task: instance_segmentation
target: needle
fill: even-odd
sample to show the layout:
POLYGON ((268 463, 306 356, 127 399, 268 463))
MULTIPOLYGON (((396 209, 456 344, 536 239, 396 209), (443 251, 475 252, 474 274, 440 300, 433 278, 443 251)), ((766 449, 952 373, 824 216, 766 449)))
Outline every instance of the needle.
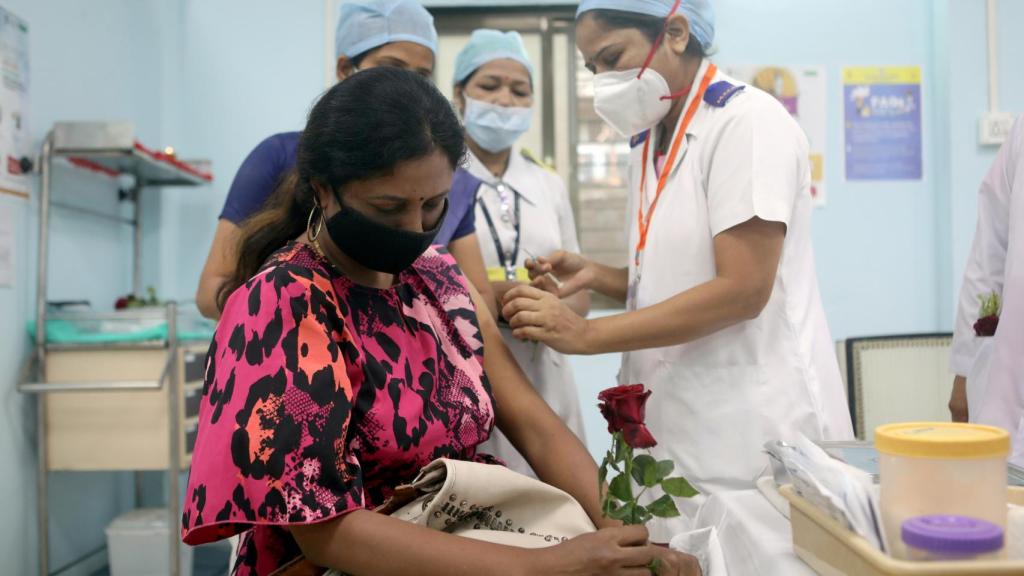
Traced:
MULTIPOLYGON (((555 284, 556 288, 561 289, 563 284, 557 277, 549 272, 544 274, 548 278, 555 284)), ((536 262, 538 261, 538 258, 529 250, 522 246, 522 249, 530 258, 536 262)))

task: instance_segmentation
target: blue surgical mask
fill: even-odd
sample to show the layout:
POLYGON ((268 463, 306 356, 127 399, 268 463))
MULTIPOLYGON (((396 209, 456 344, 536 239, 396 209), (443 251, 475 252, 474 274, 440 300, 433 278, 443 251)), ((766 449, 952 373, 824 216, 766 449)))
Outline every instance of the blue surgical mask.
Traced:
POLYGON ((504 107, 472 99, 467 97, 464 115, 464 122, 466 130, 472 139, 485 150, 495 153, 511 148, 517 139, 529 129, 532 117, 532 109, 527 107, 504 107))

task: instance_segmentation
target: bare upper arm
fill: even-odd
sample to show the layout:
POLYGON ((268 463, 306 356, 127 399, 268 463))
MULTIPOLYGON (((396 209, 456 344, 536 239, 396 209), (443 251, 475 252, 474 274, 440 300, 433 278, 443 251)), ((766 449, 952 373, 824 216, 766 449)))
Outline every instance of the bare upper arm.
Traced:
POLYGON ((473 286, 483 298, 483 302, 493 318, 497 316, 497 303, 492 286, 487 276, 487 271, 484 262, 477 235, 472 233, 452 241, 448 246, 449 251, 473 286))
POLYGON ((213 241, 201 275, 196 295, 197 306, 204 316, 215 319, 220 316, 220 311, 217 305, 217 294, 221 286, 234 272, 237 262, 237 244, 240 238, 240 228, 235 224, 222 218, 217 225, 213 241))
POLYGON ((735 281, 736 286, 746 303, 752 316, 757 316, 767 303, 771 295, 780 261, 787 228, 783 223, 763 220, 756 217, 719 233, 714 240, 715 262, 718 277, 735 281))
POLYGON ((472 297, 478 309, 478 319, 484 341, 484 368, 492 387, 496 405, 497 425, 527 459, 538 458, 538 454, 530 454, 531 448, 538 446, 537 438, 551 438, 554 430, 561 429, 568 430, 559 418, 533 387, 506 345, 496 323, 489 312, 480 312, 482 296, 471 286, 472 297))

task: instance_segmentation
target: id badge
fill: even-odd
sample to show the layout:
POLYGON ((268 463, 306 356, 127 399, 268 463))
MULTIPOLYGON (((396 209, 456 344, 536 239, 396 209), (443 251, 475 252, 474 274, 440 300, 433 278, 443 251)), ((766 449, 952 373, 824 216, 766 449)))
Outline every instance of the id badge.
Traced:
POLYGON ((498 282, 510 280, 516 281, 522 283, 530 283, 529 271, 523 267, 514 268, 514 277, 510 278, 506 269, 500 266, 495 266, 487 269, 488 281, 493 282, 498 282))

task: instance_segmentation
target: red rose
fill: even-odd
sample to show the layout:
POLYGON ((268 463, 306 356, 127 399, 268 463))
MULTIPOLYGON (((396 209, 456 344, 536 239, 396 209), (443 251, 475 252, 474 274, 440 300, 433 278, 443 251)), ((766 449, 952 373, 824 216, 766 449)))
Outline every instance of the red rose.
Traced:
POLYGON ((608 423, 608 429, 610 433, 621 432, 626 443, 633 448, 649 448, 655 446, 657 442, 645 425, 645 404, 652 391, 645 391, 643 384, 617 386, 604 390, 599 395, 599 409, 608 423))
POLYGON ((980 337, 990 337, 995 335, 999 320, 999 315, 992 314, 979 319, 973 326, 976 335, 980 337))

